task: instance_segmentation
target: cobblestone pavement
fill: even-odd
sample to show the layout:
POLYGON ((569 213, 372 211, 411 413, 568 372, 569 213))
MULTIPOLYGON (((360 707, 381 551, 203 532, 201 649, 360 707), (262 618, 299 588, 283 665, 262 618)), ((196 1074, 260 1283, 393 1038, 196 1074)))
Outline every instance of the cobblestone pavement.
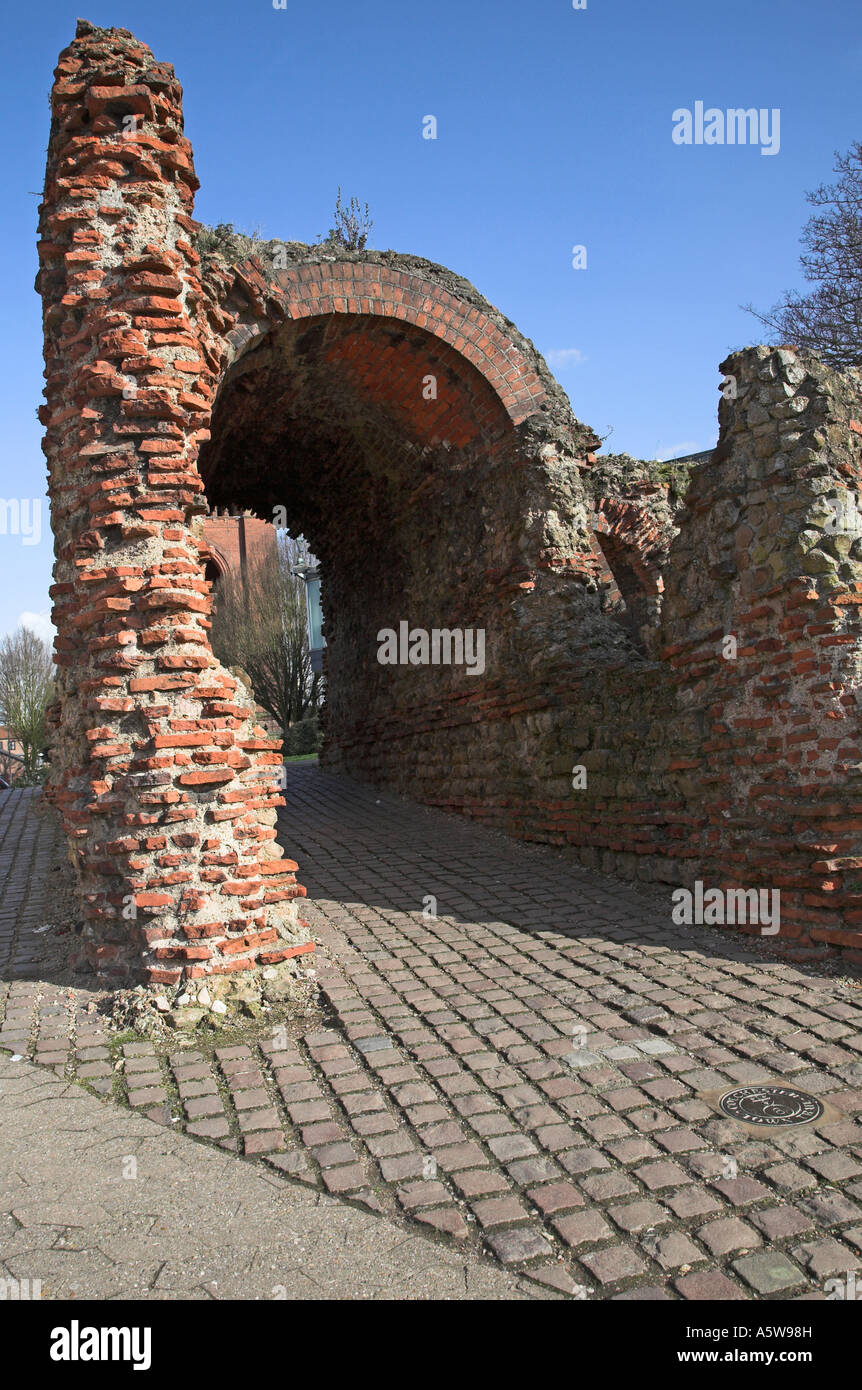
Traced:
POLYGON ((58 841, 55 821, 35 811, 41 796, 37 788, 8 793, 0 792, 0 983, 19 977, 33 977, 49 970, 53 952, 44 932, 39 932, 38 927, 44 923, 51 904, 52 872, 66 853, 58 841))
POLYGON ((829 1280, 862 1270, 862 995, 854 983, 770 958, 768 947, 715 929, 673 926, 669 893, 583 871, 551 850, 514 843, 489 831, 322 772, 313 764, 291 764, 281 835, 309 891, 307 913, 320 945, 315 966, 327 1011, 325 1022, 294 1038, 277 1028, 239 1045, 173 1049, 111 1038, 85 991, 12 979, 0 1047, 11 1047, 194 1136, 239 1151, 292 1178, 427 1231, 551 1288, 581 1298, 825 1298, 829 1280), (756 1131, 718 1113, 716 1095, 746 1083, 790 1084, 817 1096, 826 1108, 820 1122, 756 1131))

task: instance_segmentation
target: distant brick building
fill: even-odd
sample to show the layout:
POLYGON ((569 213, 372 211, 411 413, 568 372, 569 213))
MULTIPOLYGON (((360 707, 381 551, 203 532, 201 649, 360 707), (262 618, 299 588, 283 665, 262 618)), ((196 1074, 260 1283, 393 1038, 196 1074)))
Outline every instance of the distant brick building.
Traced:
POLYGON ((11 732, 6 726, 0 724, 0 776, 10 783, 17 780, 23 768, 23 757, 24 751, 23 744, 11 732))
POLYGON ((206 549, 205 558, 205 575, 212 584, 229 572, 241 573, 276 544, 277 532, 273 524, 258 518, 249 513, 235 514, 215 511, 203 521, 203 536, 206 549))
MULTIPOLYGON (((275 526, 248 513, 231 514, 226 510, 206 517, 203 524, 205 576, 211 584, 217 584, 227 573, 242 574, 277 544, 277 532, 275 526)), ((258 720, 272 737, 281 739, 282 731, 278 723, 261 705, 256 704, 258 720)))

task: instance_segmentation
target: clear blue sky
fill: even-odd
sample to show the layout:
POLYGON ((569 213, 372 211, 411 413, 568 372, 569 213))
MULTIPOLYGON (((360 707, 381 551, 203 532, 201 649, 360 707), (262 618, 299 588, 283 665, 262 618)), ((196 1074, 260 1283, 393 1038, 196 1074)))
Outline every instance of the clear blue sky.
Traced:
MULTIPOLYGON (((337 186, 372 205, 372 246, 416 253, 449 266, 473 281, 548 356, 579 417, 608 439, 605 450, 658 458, 706 448, 716 441, 717 365, 728 350, 759 339, 759 326, 739 305, 771 306, 786 288, 800 287, 799 234, 808 212, 804 191, 832 177, 833 152, 861 138, 862 38, 858 0, 590 0, 577 12, 569 0, 291 0, 279 11, 267 0, 149 0, 145 3, 43 0, 7 9, 4 25, 2 299, 6 314, 1 381, 5 430, 0 458, 0 498, 44 495, 45 471, 35 410, 42 398, 40 307, 34 291, 36 223, 49 123, 47 97, 58 52, 73 38, 77 13, 99 25, 128 27, 174 67, 185 91, 185 119, 202 185, 195 210, 201 220, 288 239, 313 240, 329 229, 337 186), (777 156, 761 155, 759 146, 678 146, 671 139, 672 111, 698 102, 715 107, 781 108, 781 147, 777 156), (587 247, 587 270, 571 269, 573 245, 587 247), (439 121, 436 142, 421 137, 423 116, 439 121)), ((45 507, 40 544, 0 534, 0 634, 16 626, 22 613, 47 614, 52 550, 45 507)))

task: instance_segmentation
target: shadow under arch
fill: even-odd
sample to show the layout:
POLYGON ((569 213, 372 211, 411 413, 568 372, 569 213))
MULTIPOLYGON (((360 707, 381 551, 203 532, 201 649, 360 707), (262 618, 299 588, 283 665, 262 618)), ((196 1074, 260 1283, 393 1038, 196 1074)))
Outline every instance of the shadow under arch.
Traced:
POLYGON ((236 324, 225 337, 224 369, 198 465, 211 508, 250 509, 261 518, 286 517, 289 530, 305 536, 323 569, 327 685, 324 763, 407 788, 421 799, 439 800, 453 783, 450 734, 475 729, 482 705, 521 683, 521 672, 548 646, 545 624, 555 608, 581 604, 596 561, 582 543, 582 526, 555 491, 554 464, 566 457, 577 489, 576 450, 585 454, 595 438, 575 420, 567 399, 530 343, 465 281, 415 258, 370 252, 368 256, 307 262, 284 271, 265 272, 260 260, 237 265, 227 299, 236 324), (381 633, 429 634, 429 660, 411 659, 402 640, 396 663, 381 661, 381 633), (449 661, 432 659, 434 633, 453 634, 449 661))

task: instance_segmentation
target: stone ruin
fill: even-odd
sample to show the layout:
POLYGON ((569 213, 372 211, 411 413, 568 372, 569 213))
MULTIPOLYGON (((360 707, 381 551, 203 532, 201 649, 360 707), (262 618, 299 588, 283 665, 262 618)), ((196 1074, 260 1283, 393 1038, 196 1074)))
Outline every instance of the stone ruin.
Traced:
POLYGON ((39 251, 47 384, 42 408, 56 557, 53 597, 59 687, 49 796, 62 816, 87 915, 79 963, 106 978, 162 985, 279 964, 311 949, 295 862, 276 844, 279 748, 256 722, 250 691, 212 656, 203 518, 213 508, 286 515, 322 560, 327 644, 326 764, 435 806, 473 817, 515 836, 570 848, 585 866, 657 883, 781 889, 781 933, 801 952, 840 947, 862 961, 862 753, 859 738, 862 577, 862 376, 835 372, 792 348, 751 347, 727 357, 716 451, 700 462, 667 465, 596 456, 600 441, 579 421, 534 346, 463 278, 416 256, 212 235, 191 217, 197 185, 175 72, 127 31, 80 24, 56 71, 39 251), (485 667, 380 664, 377 633, 406 621, 412 629, 484 630, 485 667))

